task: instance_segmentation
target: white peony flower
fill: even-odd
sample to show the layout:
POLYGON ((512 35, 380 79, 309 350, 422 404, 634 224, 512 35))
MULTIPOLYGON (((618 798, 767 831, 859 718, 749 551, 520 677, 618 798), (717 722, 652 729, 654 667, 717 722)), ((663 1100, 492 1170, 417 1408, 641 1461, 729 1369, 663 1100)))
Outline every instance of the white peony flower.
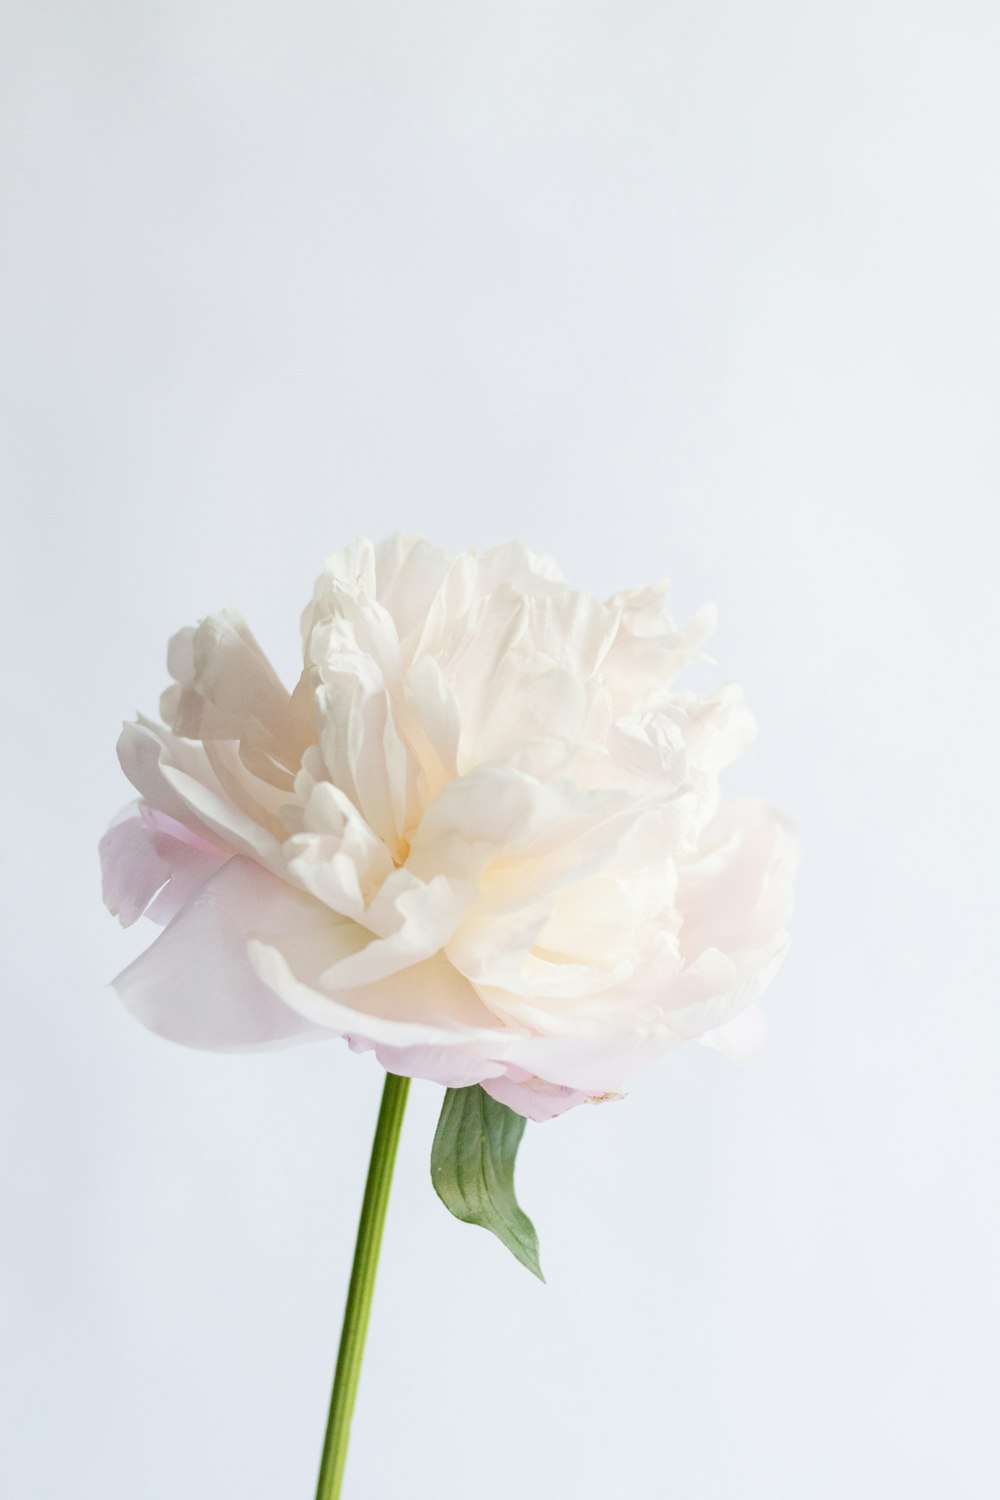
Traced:
POLYGON ((796 845, 782 820, 755 799, 719 800, 718 775, 750 741, 754 724, 736 687, 703 698, 672 687, 713 627, 709 610, 679 631, 664 613, 665 586, 622 592, 603 604, 569 587, 554 564, 517 544, 455 558, 421 540, 395 537, 376 547, 366 540, 330 559, 303 618, 304 672, 289 695, 239 615, 225 610, 171 640, 161 725, 143 719, 124 728, 118 755, 140 798, 102 839, 105 902, 128 925, 145 912, 166 929, 115 981, 124 1004, 150 1029, 189 1046, 232 1051, 342 1035, 355 1049, 372 1049, 387 1070, 461 1087, 477 1083, 517 1112, 538 1120, 614 1090, 668 1047, 694 1037, 742 1049, 758 1031, 752 1006, 784 955, 796 845))

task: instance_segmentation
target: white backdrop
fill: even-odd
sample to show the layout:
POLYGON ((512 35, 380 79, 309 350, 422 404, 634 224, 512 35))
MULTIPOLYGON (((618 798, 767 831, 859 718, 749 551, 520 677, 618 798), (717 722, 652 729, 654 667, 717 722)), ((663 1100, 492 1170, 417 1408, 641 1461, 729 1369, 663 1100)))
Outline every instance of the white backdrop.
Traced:
POLYGON ((520 1196, 539 1227, 549 1285, 536 1285, 490 1237, 448 1218, 426 1176, 438 1090, 412 1090, 347 1481, 350 1499, 541 1500, 576 1492, 652 1500, 822 1500, 994 1496, 998 1325, 997 664, 996 397, 1000 344, 997 75, 1000 23, 989 1, 847 0, 845 4, 510 0, 510 4, 3 0, 2 110, 4 962, 0 1493, 12 1500, 268 1500, 311 1496, 380 1076, 337 1043, 246 1060, 188 1053, 143 1033, 105 985, 155 930, 122 932, 100 907, 95 842, 129 792, 113 757, 120 719, 157 706, 169 633, 230 602, 290 674, 300 611, 325 555, 362 532, 417 531, 457 550, 521 536, 599 594, 669 574, 681 617, 711 597, 721 606, 717 676, 743 682, 762 732, 728 785, 762 792, 798 818, 804 851, 792 955, 768 996, 770 1044, 746 1069, 693 1045, 645 1077, 624 1101, 528 1129, 519 1167, 520 1196))

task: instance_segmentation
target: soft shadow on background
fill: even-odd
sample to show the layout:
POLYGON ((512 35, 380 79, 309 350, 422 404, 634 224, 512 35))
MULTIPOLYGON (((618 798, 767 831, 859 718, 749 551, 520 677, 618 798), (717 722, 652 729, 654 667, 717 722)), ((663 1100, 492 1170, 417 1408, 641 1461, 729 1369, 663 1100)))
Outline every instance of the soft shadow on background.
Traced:
POLYGON ((993 1424, 998 1333, 996 834, 998 211, 998 14, 989 4, 429 4, 5 3, 0 68, 3 539, 4 1031, 0 1068, 3 1386, 0 1491, 13 1500, 264 1500, 311 1495, 368 1143, 378 1101, 378 1069, 336 1043, 245 1060, 187 1053, 142 1032, 105 985, 153 931, 122 933, 100 907, 95 842, 129 792, 113 757, 120 720, 157 707, 168 634, 227 602, 238 606, 289 677, 296 669, 297 617, 325 556, 360 532, 417 531, 457 550, 520 536, 600 595, 669 574, 678 616, 713 598, 721 609, 715 680, 741 680, 762 727, 729 787, 759 790, 797 817, 804 850, 792 954, 768 997, 768 1049, 745 1069, 693 1045, 645 1076, 625 1100, 528 1129, 518 1170, 522 1199, 539 1227, 549 1286, 539 1287, 487 1236, 448 1219, 426 1176, 438 1090, 413 1088, 347 1482, 350 1496, 505 1500, 581 1492, 655 1500, 823 1500, 987 1496, 1000 1488, 993 1424))

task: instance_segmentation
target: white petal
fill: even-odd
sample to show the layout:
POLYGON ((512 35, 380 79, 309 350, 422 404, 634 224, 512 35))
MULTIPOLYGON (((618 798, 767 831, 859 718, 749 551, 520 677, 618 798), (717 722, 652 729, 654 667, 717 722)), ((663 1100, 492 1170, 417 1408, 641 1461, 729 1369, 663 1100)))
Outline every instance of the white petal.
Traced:
POLYGON ((416 763, 420 805, 426 808, 458 774, 461 715, 458 701, 447 686, 439 662, 430 656, 416 661, 407 671, 402 684, 402 695, 396 711, 399 725, 416 763))
POLYGON ((416 765, 397 726, 392 697, 378 662, 368 654, 335 649, 330 637, 335 625, 322 627, 313 637, 312 650, 319 677, 315 691, 316 706, 321 720, 320 741, 330 780, 348 796, 374 831, 395 851, 399 851, 414 815, 416 765))
POLYGON ((397 535, 380 544, 376 550, 376 586, 379 601, 393 617, 407 660, 412 656, 411 638, 423 630, 428 619, 433 615, 435 599, 456 562, 453 556, 422 539, 397 535))
POLYGON ((789 945, 787 936, 782 932, 767 948, 741 952, 735 959, 716 950, 707 950, 687 969, 665 1000, 665 1022, 678 1040, 700 1039, 708 1033, 724 1028, 754 1006, 784 961, 789 945))
POLYGON ((469 1055, 460 1067, 489 1077, 501 1064, 489 1065, 489 1052, 503 1039, 499 1030, 482 1024, 491 1020, 472 989, 440 954, 384 981, 340 991, 327 990, 322 941, 312 945, 293 937, 271 941, 252 939, 248 953, 256 973, 284 1001, 312 1023, 346 1037, 359 1047, 389 1047, 401 1052, 415 1048, 469 1055))
POLYGON ((724 802, 716 818, 704 832, 698 856, 680 867, 677 903, 683 922, 680 933, 681 951, 691 959, 707 948, 735 954, 768 946, 783 930, 793 906, 792 880, 797 860, 797 844, 787 822, 757 799, 741 798, 724 802))
POLYGON ((393 862, 383 842, 376 836, 344 793, 327 781, 313 786, 303 811, 304 831, 285 841, 284 856, 293 879, 335 911, 356 921, 363 921, 368 905, 393 871, 393 862))
MULTIPOLYGON (((136 723, 124 723, 116 750, 125 775, 146 802, 179 821, 197 829, 202 826, 187 804, 165 780, 162 767, 168 741, 174 738, 144 719, 136 723)), ((201 747, 174 742, 170 747, 183 758, 185 768, 217 787, 217 780, 201 747)))
POLYGON ((427 882, 415 878, 405 869, 398 869, 389 877, 365 911, 362 923, 375 937, 364 949, 329 967, 324 975, 325 988, 340 990, 373 983, 420 963, 441 951, 454 932, 466 910, 473 894, 470 889, 441 875, 427 882))
POLYGON ((665 611, 667 585, 661 584, 653 587, 623 591, 608 601, 608 606, 619 611, 620 626, 606 659, 605 668, 612 690, 618 715, 636 712, 663 700, 671 682, 684 667, 699 655, 699 648, 715 628, 715 609, 710 606, 704 607, 683 629, 678 629, 665 611))
POLYGON ((224 610, 207 617, 195 629, 187 628, 174 635, 168 649, 168 668, 179 685, 180 693, 172 693, 167 701, 174 732, 190 739, 241 739, 244 725, 250 720, 277 732, 285 728, 290 697, 246 623, 234 610, 224 610))
POLYGON ((283 869, 281 844, 274 834, 236 806, 218 787, 217 779, 213 776, 215 787, 166 760, 167 750, 160 766, 162 779, 176 796, 189 821, 202 825, 237 851, 276 871, 283 869))
POLYGON ((199 833, 209 833, 273 867, 280 867, 279 835, 284 833, 277 812, 290 794, 265 785, 239 764, 239 752, 235 742, 215 741, 208 747, 182 738, 148 720, 124 724, 117 751, 123 770, 146 802, 199 833), (259 791, 268 805, 256 798, 259 791))

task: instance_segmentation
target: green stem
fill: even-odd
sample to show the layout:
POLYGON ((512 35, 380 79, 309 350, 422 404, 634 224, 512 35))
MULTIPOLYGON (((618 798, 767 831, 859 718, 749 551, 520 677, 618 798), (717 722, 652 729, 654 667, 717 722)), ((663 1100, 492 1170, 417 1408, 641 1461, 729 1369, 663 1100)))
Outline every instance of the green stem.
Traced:
POLYGON ((410 1080, 387 1072, 372 1149, 343 1324, 317 1490, 315 1500, 339 1500, 351 1427, 375 1283, 376 1273, 390 1189, 410 1080))

